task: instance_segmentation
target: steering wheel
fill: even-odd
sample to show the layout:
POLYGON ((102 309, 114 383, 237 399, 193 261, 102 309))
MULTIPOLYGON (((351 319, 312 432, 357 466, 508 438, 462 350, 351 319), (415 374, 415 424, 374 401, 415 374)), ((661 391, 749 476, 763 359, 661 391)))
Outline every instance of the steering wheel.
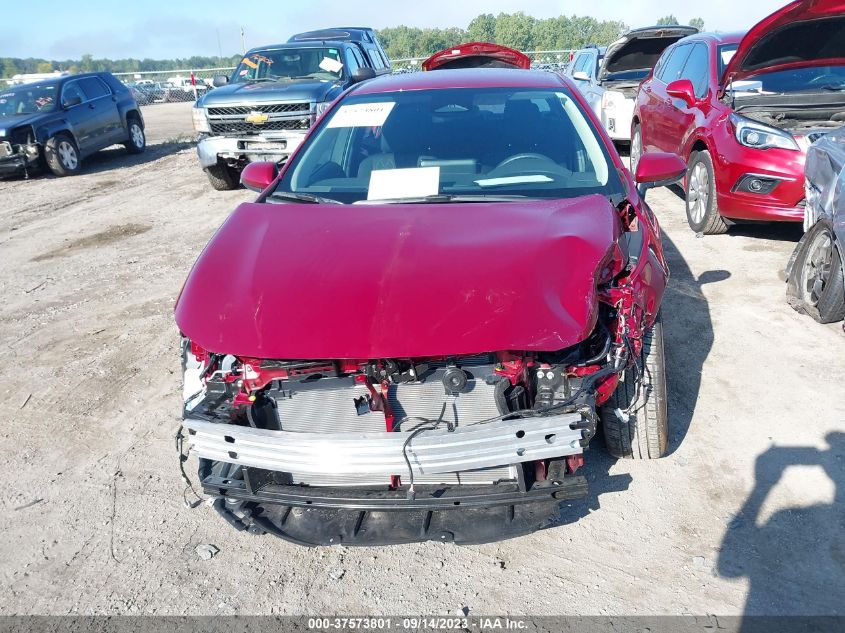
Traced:
POLYGON ((548 157, 538 153, 521 153, 507 158, 497 165, 492 171, 495 171, 499 169, 522 160, 541 160, 546 162, 555 163, 548 157))

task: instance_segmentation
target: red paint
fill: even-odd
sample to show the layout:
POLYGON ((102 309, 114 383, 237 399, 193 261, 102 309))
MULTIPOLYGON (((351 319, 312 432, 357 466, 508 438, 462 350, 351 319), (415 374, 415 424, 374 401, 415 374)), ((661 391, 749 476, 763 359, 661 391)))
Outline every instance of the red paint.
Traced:
POLYGON ((183 333, 208 351, 258 358, 336 359, 411 357, 477 353, 505 350, 558 350, 584 339, 593 329, 597 316, 596 273, 612 254, 621 226, 608 200, 596 195, 579 199, 460 205, 379 205, 244 204, 236 209, 214 236, 193 268, 176 306, 176 320, 183 333))
POLYGON ((702 34, 686 38, 683 42, 696 42, 706 46, 709 59, 708 93, 690 106, 678 97, 669 95, 669 86, 651 75, 643 82, 638 93, 633 122, 640 124, 644 150, 648 152, 656 151, 673 153, 688 161, 695 146, 702 143, 709 151, 714 164, 718 209, 725 218, 769 221, 773 220, 802 221, 803 209, 797 206, 804 196, 803 181, 805 154, 801 151, 774 148, 764 150, 745 147, 736 140, 729 116, 733 111, 729 103, 723 103, 719 97, 722 85, 718 76, 718 46, 740 42, 741 34, 722 35, 702 34), (731 191, 741 177, 750 173, 773 176, 784 180, 770 194, 764 195, 731 191))
POLYGON ((657 183, 682 177, 686 169, 686 163, 676 154, 661 152, 652 152, 642 156, 637 165, 635 180, 639 183, 657 183))
POLYGON ((531 61, 528 56, 514 49, 491 43, 471 42, 448 48, 437 52, 422 63, 422 70, 427 71, 435 70, 444 65, 459 59, 474 57, 488 58, 511 65, 515 68, 524 69, 530 69, 531 61))
POLYGON ((264 191, 274 181, 278 174, 278 169, 275 163, 266 161, 248 163, 241 173, 241 183, 248 189, 258 192, 264 191))

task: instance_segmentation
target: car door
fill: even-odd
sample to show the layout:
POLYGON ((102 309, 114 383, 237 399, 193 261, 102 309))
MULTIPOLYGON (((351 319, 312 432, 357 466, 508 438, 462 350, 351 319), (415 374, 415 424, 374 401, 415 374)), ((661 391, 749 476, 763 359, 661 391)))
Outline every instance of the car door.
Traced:
POLYGON ((667 85, 680 77, 686 61, 693 47, 691 43, 679 45, 667 51, 668 57, 661 65, 654 77, 643 89, 645 96, 645 107, 641 107, 641 127, 643 147, 644 151, 672 151, 672 146, 677 144, 677 140, 672 138, 674 127, 666 122, 674 110, 673 100, 666 91, 667 85))
POLYGON ((125 140, 125 132, 117 104, 117 99, 108 86, 99 77, 89 76, 79 80, 83 91, 86 95, 89 114, 93 121, 92 126, 94 151, 125 140))
MULTIPOLYGON (((680 154, 685 140, 701 115, 698 103, 691 106, 681 99, 671 97, 667 95, 669 107, 665 108, 665 116, 662 123, 665 127, 665 141, 663 145, 663 150, 680 154)), ((707 45, 700 42, 693 45, 678 79, 688 79, 693 85, 697 99, 701 100, 706 96, 709 88, 709 57, 707 45)))
POLYGON ((86 96, 81 87, 80 80, 71 80, 63 84, 60 99, 61 106, 64 111, 64 117, 75 139, 81 154, 87 154, 95 150, 95 120, 90 115, 86 96))

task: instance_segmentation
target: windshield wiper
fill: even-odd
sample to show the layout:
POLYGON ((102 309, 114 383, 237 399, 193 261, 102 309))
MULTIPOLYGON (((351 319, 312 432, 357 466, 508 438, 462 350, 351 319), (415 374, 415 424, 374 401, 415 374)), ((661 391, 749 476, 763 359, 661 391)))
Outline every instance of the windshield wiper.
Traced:
POLYGON ((286 192, 276 191, 269 196, 270 199, 280 199, 313 204, 344 204, 337 200, 306 193, 286 192))
POLYGON ((373 204, 441 204, 446 203, 483 202, 500 202, 530 199, 526 195, 487 195, 465 194, 434 194, 436 195, 425 196, 356 201, 354 204, 362 205, 373 204))

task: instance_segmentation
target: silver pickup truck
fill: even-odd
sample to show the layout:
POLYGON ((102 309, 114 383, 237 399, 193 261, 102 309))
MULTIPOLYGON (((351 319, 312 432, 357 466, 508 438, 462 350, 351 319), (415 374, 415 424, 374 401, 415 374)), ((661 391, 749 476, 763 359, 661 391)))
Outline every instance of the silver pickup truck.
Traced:
POLYGON ((390 71, 389 63, 372 29, 352 28, 313 32, 294 36, 288 43, 252 49, 245 54, 231 77, 221 76, 214 79, 215 88, 197 100, 192 112, 194 127, 200 136, 197 148, 200 163, 213 187, 219 191, 239 187, 240 172, 247 163, 255 161, 283 161, 296 149, 319 115, 347 88, 353 84, 390 71))

